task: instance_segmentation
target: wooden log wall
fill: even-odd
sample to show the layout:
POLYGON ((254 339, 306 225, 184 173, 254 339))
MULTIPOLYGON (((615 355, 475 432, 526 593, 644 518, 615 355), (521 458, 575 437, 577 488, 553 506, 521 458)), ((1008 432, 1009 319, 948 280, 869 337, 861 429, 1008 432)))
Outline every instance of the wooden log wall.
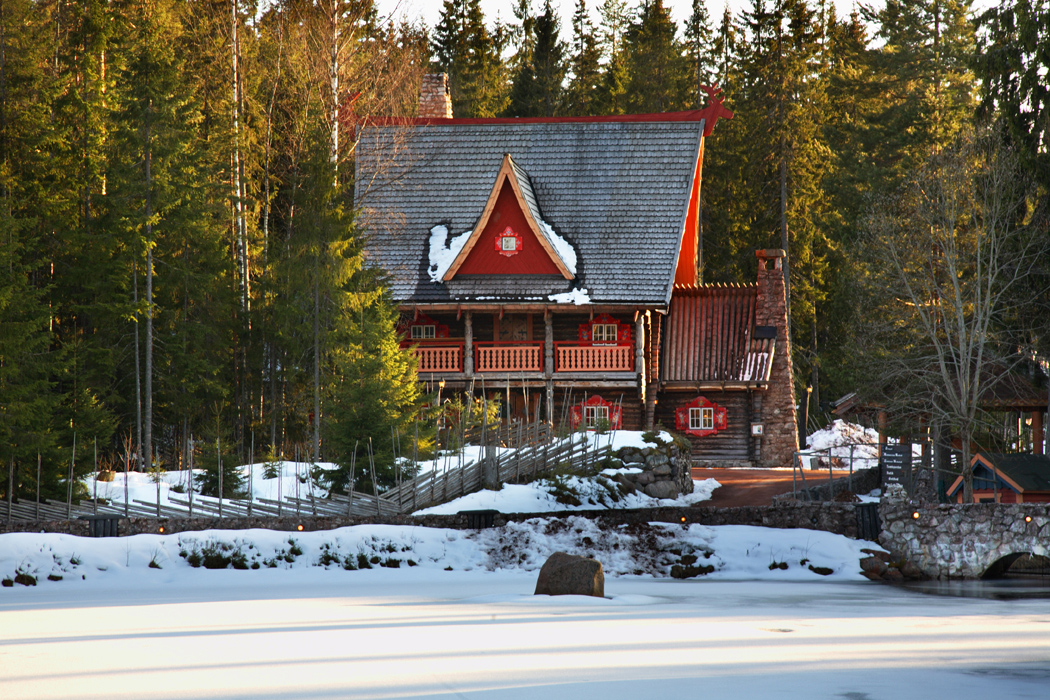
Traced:
POLYGON ((694 459, 747 460, 751 458, 749 449, 750 435, 750 423, 754 418, 749 415, 746 392, 730 392, 706 391, 698 393, 688 392, 673 392, 663 391, 656 407, 656 423, 674 432, 676 423, 675 411, 700 396, 704 396, 710 401, 727 409, 727 429, 717 434, 703 437, 698 437, 682 433, 693 445, 692 455, 694 459))
POLYGON ((621 389, 595 389, 584 386, 572 388, 569 398, 570 403, 566 404, 566 399, 571 390, 556 388, 554 392, 554 416, 553 425, 556 430, 563 426, 567 428, 571 426, 571 408, 596 395, 600 395, 603 399, 613 405, 620 403, 623 416, 621 428, 625 430, 645 430, 644 423, 644 407, 639 399, 637 388, 633 387, 621 389))

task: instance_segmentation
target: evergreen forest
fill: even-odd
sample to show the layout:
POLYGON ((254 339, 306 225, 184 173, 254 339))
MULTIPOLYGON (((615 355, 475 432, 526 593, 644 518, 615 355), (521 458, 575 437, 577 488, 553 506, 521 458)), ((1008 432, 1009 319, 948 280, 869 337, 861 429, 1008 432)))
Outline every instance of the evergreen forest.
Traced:
MULTIPOLYGON (((366 265, 367 231, 358 226, 353 207, 356 116, 414 116, 423 74, 448 73, 455 117, 616 115, 697 109, 709 98, 704 86, 718 86, 736 118, 722 121, 705 146, 701 276, 705 283, 749 283, 755 279, 755 248, 787 248, 795 386, 815 421, 831 400, 866 384, 878 357, 918 354, 922 339, 895 340, 858 329, 902 323, 871 290, 881 289, 879 245, 919 214, 909 209, 908 188, 930 181, 931 159, 961 153, 971 162, 1008 158, 1013 206, 1005 207, 1001 225, 1046 239, 1050 176, 1050 10, 1047 0, 1000 0, 977 11, 970 0, 887 0, 840 17, 829 0, 754 0, 738 14, 711 15, 705 0, 694 0, 688 21, 676 24, 662 0, 574 0, 571 32, 560 27, 558 0, 517 0, 507 23, 483 15, 479 0, 445 0, 436 26, 384 17, 371 0, 0 0, 0 450, 1 496, 65 498, 68 476, 105 468, 185 468, 194 443, 231 464, 280 456, 346 463, 362 439, 412 434, 427 402, 396 334, 397 312, 385 297, 383 274, 366 265)), ((1007 302, 980 332, 1033 357, 1046 356, 1046 245, 1025 239, 1026 275, 1002 293, 1007 302)))

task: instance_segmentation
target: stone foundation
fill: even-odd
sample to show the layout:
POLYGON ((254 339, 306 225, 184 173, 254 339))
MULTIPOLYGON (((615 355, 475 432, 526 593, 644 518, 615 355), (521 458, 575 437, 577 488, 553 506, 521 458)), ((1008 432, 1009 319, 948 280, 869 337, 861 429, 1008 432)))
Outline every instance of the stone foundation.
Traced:
POLYGON ((618 480, 623 487, 630 491, 636 490, 641 491, 653 498, 670 499, 692 492, 694 487, 691 474, 691 463, 688 452, 683 454, 677 445, 671 444, 659 446, 655 445, 642 448, 623 448, 616 454, 625 467, 641 468, 641 473, 619 475, 618 480))

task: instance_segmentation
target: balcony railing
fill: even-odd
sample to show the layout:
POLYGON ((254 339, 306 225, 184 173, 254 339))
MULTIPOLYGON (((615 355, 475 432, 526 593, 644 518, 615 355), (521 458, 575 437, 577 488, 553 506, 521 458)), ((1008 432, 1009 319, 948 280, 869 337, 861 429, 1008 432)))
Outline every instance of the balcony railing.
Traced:
POLYGON ((588 346, 575 343, 555 343, 556 367, 556 372, 610 372, 633 371, 632 356, 632 346, 604 346, 594 345, 588 346))
POLYGON ((457 373, 463 371, 463 343, 442 343, 440 344, 429 344, 416 346, 415 352, 418 362, 417 373, 457 373))
POLYGON ((538 372, 543 371, 543 342, 480 342, 475 344, 475 368, 477 372, 538 372))

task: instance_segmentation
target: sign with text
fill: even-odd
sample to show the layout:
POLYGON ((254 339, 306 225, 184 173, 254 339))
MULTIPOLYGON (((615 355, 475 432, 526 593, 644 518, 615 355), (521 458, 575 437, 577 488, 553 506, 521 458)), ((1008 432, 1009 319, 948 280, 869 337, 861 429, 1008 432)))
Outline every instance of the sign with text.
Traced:
POLYGON ((887 486, 895 484, 907 485, 907 481, 910 475, 912 454, 911 444, 887 444, 882 447, 882 465, 883 483, 887 486))

